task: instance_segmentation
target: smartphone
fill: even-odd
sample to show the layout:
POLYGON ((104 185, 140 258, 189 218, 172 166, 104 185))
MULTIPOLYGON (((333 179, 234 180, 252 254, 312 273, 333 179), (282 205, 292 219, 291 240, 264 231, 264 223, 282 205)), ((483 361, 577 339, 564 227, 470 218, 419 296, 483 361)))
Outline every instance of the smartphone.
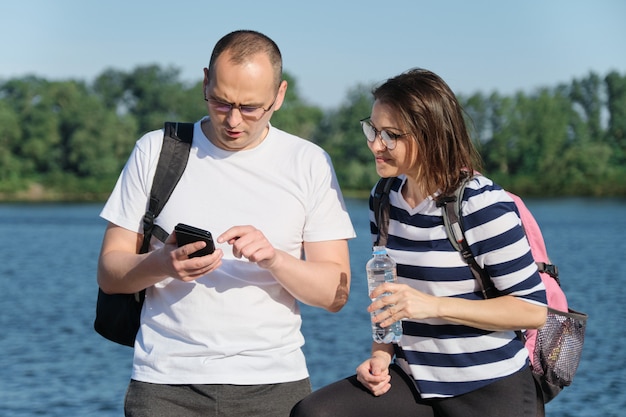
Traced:
POLYGON ((213 253, 215 248, 212 236, 210 232, 205 230, 184 224, 180 223, 175 226, 175 230, 178 247, 191 243, 199 241, 203 241, 207 244, 205 247, 187 256, 190 257, 188 258, 203 256, 213 253))

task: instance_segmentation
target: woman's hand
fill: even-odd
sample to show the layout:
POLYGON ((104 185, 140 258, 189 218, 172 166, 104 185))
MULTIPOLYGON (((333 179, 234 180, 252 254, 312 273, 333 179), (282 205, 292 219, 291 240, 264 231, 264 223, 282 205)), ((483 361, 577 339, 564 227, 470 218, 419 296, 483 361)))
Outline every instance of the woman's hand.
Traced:
POLYGON ((366 360, 356 368, 357 380, 375 396, 379 396, 388 392, 391 387, 390 381, 391 379, 389 372, 390 359, 390 355, 376 355, 366 360))
POLYGON ((439 301, 439 297, 429 295, 414 289, 405 284, 387 283, 382 283, 370 294, 370 298, 374 300, 367 309, 369 313, 386 308, 386 310, 373 317, 373 322, 380 324, 382 327, 386 327, 397 321, 404 319, 423 319, 437 317, 437 312, 439 301), (383 293, 388 293, 389 295, 380 297, 383 293))

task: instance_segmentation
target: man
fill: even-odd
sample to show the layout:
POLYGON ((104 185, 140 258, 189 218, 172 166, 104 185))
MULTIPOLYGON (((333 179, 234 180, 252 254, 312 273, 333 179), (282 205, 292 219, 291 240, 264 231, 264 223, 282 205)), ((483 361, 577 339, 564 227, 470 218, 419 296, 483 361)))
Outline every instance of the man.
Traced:
POLYGON ((301 320, 296 300, 336 312, 346 303, 351 283, 347 240, 355 235, 328 155, 316 145, 270 126, 271 115, 282 106, 288 83, 282 79, 282 57, 274 41, 255 31, 236 31, 224 36, 215 46, 208 68, 204 69, 203 93, 209 114, 195 124, 193 142, 186 170, 156 222, 170 232, 180 222, 211 231, 216 238, 216 252, 202 257, 187 257, 205 244, 196 242, 178 248, 174 232, 163 245, 153 239, 153 251, 137 255, 148 197, 162 141, 163 131, 148 132, 137 143, 101 216, 108 221, 98 267, 98 284, 107 293, 131 293, 148 288, 135 344, 132 377, 125 399, 126 416, 287 416, 291 407, 311 390, 302 349, 301 320))

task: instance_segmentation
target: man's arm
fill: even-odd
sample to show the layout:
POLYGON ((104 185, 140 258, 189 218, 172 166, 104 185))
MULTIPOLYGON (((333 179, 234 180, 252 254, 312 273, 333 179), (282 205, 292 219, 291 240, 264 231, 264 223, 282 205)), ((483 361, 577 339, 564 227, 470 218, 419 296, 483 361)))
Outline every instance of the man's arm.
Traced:
POLYGON ((323 308, 336 313, 344 306, 348 299, 351 278, 350 271, 348 242, 344 239, 316 242, 304 242, 305 260, 298 259, 280 250, 274 248, 261 231, 251 226, 236 226, 229 229, 217 238, 218 243, 227 242, 232 245, 234 257, 244 257, 271 272, 278 282, 297 299, 309 305, 323 308))
MULTIPOLYGON (((298 282, 293 280, 283 284, 295 297, 307 304, 322 307, 332 312, 337 312, 345 305, 348 300, 351 282, 351 275, 348 244, 347 240, 333 240, 335 241, 312 242, 304 242, 306 271, 298 282)), ((286 273, 284 279, 288 280, 292 276, 286 273)))

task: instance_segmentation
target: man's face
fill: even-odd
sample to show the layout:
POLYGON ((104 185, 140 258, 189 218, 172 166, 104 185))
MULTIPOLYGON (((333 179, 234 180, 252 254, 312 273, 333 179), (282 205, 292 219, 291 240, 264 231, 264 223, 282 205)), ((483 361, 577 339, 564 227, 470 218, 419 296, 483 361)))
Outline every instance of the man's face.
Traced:
POLYGON ((268 128, 268 123, 274 111, 282 105, 286 88, 284 81, 277 90, 275 83, 273 69, 267 56, 263 54, 257 54, 244 63, 236 64, 230 61, 230 55, 228 51, 217 58, 212 76, 205 68, 204 90, 208 111, 211 120, 209 138, 213 144, 223 149, 233 151, 254 148, 265 138, 268 128))

